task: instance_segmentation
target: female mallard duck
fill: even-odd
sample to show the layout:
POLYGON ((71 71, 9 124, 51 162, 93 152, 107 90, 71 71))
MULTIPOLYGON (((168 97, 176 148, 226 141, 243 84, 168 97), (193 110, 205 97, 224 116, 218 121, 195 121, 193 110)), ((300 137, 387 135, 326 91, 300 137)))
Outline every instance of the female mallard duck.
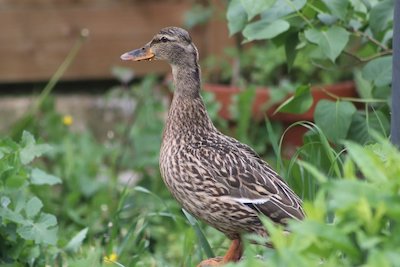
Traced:
POLYGON ((171 66, 175 91, 163 134, 160 156, 160 165, 161 173, 165 183, 173 195, 187 211, 224 233, 229 238, 233 241, 226 255, 222 258, 211 259, 201 262, 199 266, 216 266, 232 261, 237 261, 241 258, 243 250, 241 242, 241 234, 250 232, 265 236, 267 233, 259 218, 260 213, 267 216, 276 223, 285 224, 288 219, 304 219, 304 214, 299 197, 290 189, 285 181, 264 161, 249 147, 232 138, 221 133, 215 128, 208 115, 200 94, 200 69, 198 63, 198 52, 187 31, 176 27, 166 27, 154 36, 152 40, 143 47, 123 54, 120 59, 137 61, 146 60, 167 60, 171 66))

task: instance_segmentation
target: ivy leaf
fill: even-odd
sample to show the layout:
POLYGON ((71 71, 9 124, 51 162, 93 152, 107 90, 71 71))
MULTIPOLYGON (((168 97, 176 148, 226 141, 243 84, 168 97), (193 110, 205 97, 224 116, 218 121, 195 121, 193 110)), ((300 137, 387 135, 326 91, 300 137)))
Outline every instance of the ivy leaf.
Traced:
POLYGON ((333 62, 335 62, 336 59, 343 50, 347 44, 349 40, 349 34, 344 28, 336 26, 332 26, 325 31, 321 31, 314 28, 313 29, 309 29, 305 31, 305 36, 308 41, 312 43, 317 44, 320 48, 323 54, 333 62))
POLYGON ((60 178, 52 175, 48 174, 42 170, 38 169, 39 168, 34 168, 31 173, 31 183, 37 185, 45 185, 43 184, 52 185, 58 184, 62 182, 60 178))
POLYGON ((301 114, 309 110, 313 103, 313 98, 310 89, 311 88, 307 85, 302 85, 297 88, 295 93, 294 95, 290 97, 279 106, 274 113, 280 112, 284 112, 297 114, 301 114))
POLYGON ((21 163, 25 165, 29 163, 36 157, 40 156, 45 153, 51 150, 51 146, 47 144, 41 144, 37 145, 33 136, 33 135, 26 131, 23 132, 23 133, 21 142, 24 146, 22 150, 20 152, 20 157, 21 163))
POLYGON ((385 56, 383 57, 377 58, 373 60, 372 60, 365 65, 362 70, 362 74, 363 78, 369 81, 373 81, 374 84, 378 87, 380 87, 385 86, 390 84, 392 80, 392 56, 385 56))
POLYGON ((65 247, 65 250, 76 252, 81 246, 83 241, 86 237, 88 230, 87 226, 86 228, 83 229, 72 238, 65 247))
POLYGON ((45 213, 41 213, 37 221, 29 220, 25 221, 24 224, 18 226, 17 232, 23 239, 30 240, 34 240, 36 244, 46 244, 55 245, 57 241, 57 220, 55 216, 50 214, 45 213))
POLYGON ((248 15, 248 19, 249 21, 257 15, 273 5, 277 0, 241 0, 241 2, 244 8, 248 15))
POLYGON ((40 211, 42 209, 43 205, 42 201, 38 198, 36 197, 32 197, 26 204, 25 211, 28 218, 32 218, 37 215, 40 211))
POLYGON ((352 118, 356 110, 355 106, 350 102, 343 101, 339 101, 335 102, 327 100, 322 100, 318 102, 315 110, 314 117, 315 122, 322 130, 328 139, 336 143, 340 140, 346 138, 348 132, 352 121, 352 118))
POLYGON ((253 23, 248 24, 244 29, 243 32, 244 37, 246 37, 247 41, 267 39, 271 39, 284 32, 288 30, 290 26, 290 25, 287 21, 283 20, 278 20, 271 22, 261 20, 258 21, 253 23))
POLYGON ((322 0, 334 16, 338 17, 339 19, 343 20, 346 18, 348 5, 348 0, 322 0))
POLYGON ((240 0, 232 0, 231 2, 230 0, 227 10, 227 16, 229 33, 231 36, 240 31, 243 29, 248 19, 247 18, 247 14, 243 6, 242 5, 240 0))
POLYGON ((370 20, 369 18, 371 30, 375 36, 378 35, 385 30, 389 22, 393 19, 394 5, 394 1, 392 0, 388 0, 380 2, 373 6, 370 12, 370 20))

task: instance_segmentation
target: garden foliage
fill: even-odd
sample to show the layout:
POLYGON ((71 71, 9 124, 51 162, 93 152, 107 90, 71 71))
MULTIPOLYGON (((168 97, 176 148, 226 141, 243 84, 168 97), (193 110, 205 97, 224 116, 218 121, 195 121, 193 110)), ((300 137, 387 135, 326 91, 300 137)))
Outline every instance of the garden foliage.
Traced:
POLYGON ((48 213, 43 210, 44 205, 42 201, 32 190, 33 187, 41 187, 45 190, 49 190, 49 187, 61 183, 61 179, 55 176, 48 174, 43 170, 32 166, 31 163, 36 157, 39 157, 51 150, 50 146, 46 144, 37 144, 33 136, 28 132, 24 132, 20 142, 15 142, 10 139, 5 138, 0 140, 0 246, 0 262, 14 264, 11 266, 18 266, 18 264, 27 264, 31 266, 37 266, 44 265, 46 257, 51 256, 51 252, 57 248, 58 234, 58 225, 56 217, 52 214, 48 213))
POLYGON ((304 169, 310 171, 318 182, 320 186, 314 201, 305 201, 304 205, 308 218, 300 222, 293 221, 289 224, 290 234, 284 233, 283 228, 273 224, 267 219, 263 220, 270 234, 268 241, 273 244, 274 249, 267 252, 262 252, 263 259, 256 259, 254 249, 249 248, 247 258, 243 263, 229 265, 232 266, 265 266, 265 261, 270 266, 392 266, 399 266, 400 258, 400 199, 399 195, 400 183, 400 152, 386 140, 378 138, 379 142, 364 147, 351 141, 345 142, 345 147, 347 152, 340 177, 330 176, 325 175, 310 163, 303 162, 299 163, 304 169))
MULTIPOLYGON (((360 99, 343 99, 337 98, 337 101, 322 101, 318 103, 314 117, 317 126, 322 129, 330 141, 335 143, 345 138, 364 143, 371 141, 370 130, 380 131, 383 135, 388 135, 389 123, 389 113, 388 100, 390 96, 390 89, 392 70, 392 55, 391 45, 393 30, 393 0, 373 1, 347 0, 320 1, 292 0, 285 1, 265 0, 244 1, 240 0, 231 0, 226 13, 227 17, 229 30, 231 35, 241 33, 245 42, 260 40, 270 40, 269 46, 275 49, 283 49, 285 53, 289 71, 298 58, 306 58, 308 63, 332 75, 336 73, 353 73, 360 99), (357 107, 362 103, 366 109, 359 111, 357 107)), ((278 110, 291 113, 303 113, 309 108, 313 97, 309 92, 310 88, 305 84, 297 87, 293 96, 280 106, 278 110)), ((295 70, 292 75, 297 75, 295 70)), ((310 83, 313 77, 309 77, 310 83)))

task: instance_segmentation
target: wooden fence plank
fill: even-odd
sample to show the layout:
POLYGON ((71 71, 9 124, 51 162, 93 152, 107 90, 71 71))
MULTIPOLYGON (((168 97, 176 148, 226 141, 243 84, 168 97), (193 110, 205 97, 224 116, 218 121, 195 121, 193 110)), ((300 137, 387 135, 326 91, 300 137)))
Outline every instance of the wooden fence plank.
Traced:
MULTIPOLYGON (((164 62, 135 64, 135 63, 126 64, 119 59, 120 54, 128 50, 139 47, 149 40, 160 28, 173 25, 182 25, 183 15, 189 6, 190 1, 123 1, 123 4, 115 5, 66 5, 66 7, 60 7, 56 5, 48 5, 38 8, 4 8, 0 10, 0 82, 14 82, 48 80, 63 60, 77 38, 81 29, 86 27, 90 32, 90 36, 79 53, 77 58, 63 78, 69 80, 109 78, 111 74, 110 70, 113 65, 131 66, 138 75, 150 72, 166 72, 169 67, 164 62)), ((207 43, 206 36, 207 27, 200 27, 191 34, 204 58, 212 49, 207 43)), ((211 35, 222 40, 213 40, 213 43, 220 43, 227 40, 226 31, 219 36, 211 35)), ((52 0, 43 1, 47 3, 52 0)))

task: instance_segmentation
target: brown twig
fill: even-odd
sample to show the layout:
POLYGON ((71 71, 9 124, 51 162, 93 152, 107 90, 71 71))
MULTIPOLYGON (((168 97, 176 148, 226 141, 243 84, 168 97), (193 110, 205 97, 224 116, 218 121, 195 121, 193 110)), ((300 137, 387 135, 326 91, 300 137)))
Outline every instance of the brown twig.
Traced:
POLYGON ((349 51, 344 50, 343 53, 350 56, 354 58, 360 62, 368 62, 376 58, 382 57, 383 56, 392 54, 394 52, 390 49, 386 49, 388 50, 383 51, 371 56, 364 58, 360 57, 357 55, 349 51))
POLYGON ((352 29, 351 31, 357 36, 361 36, 366 38, 373 43, 382 49, 386 51, 387 50, 389 50, 389 48, 370 35, 360 31, 352 29))

